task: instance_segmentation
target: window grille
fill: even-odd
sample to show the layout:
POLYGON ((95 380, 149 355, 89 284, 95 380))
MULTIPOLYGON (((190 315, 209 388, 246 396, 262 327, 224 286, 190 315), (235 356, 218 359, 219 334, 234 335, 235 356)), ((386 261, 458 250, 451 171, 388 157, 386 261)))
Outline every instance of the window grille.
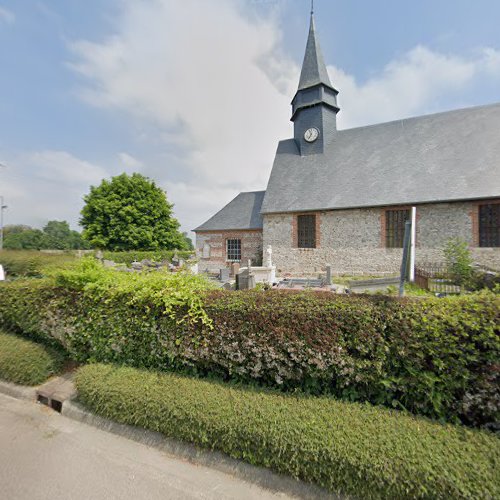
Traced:
POLYGON ((479 206, 479 247, 500 247, 500 203, 495 204, 487 204, 479 206))
POLYGON ((228 261, 237 262, 241 261, 241 239, 227 239, 226 242, 226 253, 228 261))
POLYGON ((316 248, 316 215, 298 215, 297 218, 298 246, 300 248, 316 248))
POLYGON ((385 213, 386 239, 386 248, 403 248, 405 226, 405 222, 410 219, 410 209, 404 209, 402 210, 387 210, 385 213))

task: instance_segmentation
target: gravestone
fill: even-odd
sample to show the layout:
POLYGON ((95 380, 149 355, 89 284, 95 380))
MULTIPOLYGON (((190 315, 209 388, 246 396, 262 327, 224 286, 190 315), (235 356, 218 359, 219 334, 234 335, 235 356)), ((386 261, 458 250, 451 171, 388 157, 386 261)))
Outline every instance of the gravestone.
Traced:
POLYGON ((244 268, 237 276, 237 282, 239 290, 247 290, 254 289, 256 285, 255 275, 252 273, 251 264, 251 260, 248 260, 247 268, 244 268))
POLYGON ((331 286, 332 284, 332 269, 331 265, 328 264, 326 267, 326 284, 327 286, 331 286))
POLYGON ((231 276, 236 276, 239 272, 240 268, 240 264, 236 262, 233 262, 231 265, 231 276))
POLYGON ((230 277, 230 270, 227 268, 221 268, 219 274, 219 279, 222 283, 223 282, 229 281, 230 277))

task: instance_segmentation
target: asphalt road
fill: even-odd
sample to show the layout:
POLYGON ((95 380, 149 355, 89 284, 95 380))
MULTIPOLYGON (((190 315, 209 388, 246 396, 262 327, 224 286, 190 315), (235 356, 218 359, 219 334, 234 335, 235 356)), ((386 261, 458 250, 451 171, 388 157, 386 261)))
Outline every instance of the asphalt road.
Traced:
POLYGON ((171 457, 155 449, 66 418, 44 406, 11 398, 0 394, 0 500, 52 500, 58 498, 67 500, 188 499, 285 499, 290 497, 282 493, 274 493, 224 473, 171 457))

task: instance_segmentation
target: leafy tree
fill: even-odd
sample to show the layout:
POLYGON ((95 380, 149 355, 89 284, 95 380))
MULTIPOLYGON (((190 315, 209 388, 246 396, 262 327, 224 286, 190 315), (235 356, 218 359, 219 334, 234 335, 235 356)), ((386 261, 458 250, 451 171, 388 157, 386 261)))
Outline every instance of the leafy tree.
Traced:
POLYGON ((41 230, 29 228, 19 232, 9 232, 4 241, 4 249, 20 250, 24 249, 31 250, 39 250, 45 248, 44 234, 41 230))
POLYGON ((8 235, 14 234, 18 234, 28 230, 32 230, 33 228, 27 225, 19 224, 17 225, 7 225, 5 226, 3 231, 5 239, 8 235))
POLYGON ((17 250, 26 249, 32 250, 49 249, 55 249, 66 250, 90 248, 88 242, 84 241, 78 232, 70 229, 69 224, 65 221, 57 221, 49 221, 42 231, 26 225, 14 225, 6 227, 4 233, 4 247, 7 249, 13 249, 17 250))
POLYGON ((65 221, 60 221, 52 220, 54 221, 49 221, 43 230, 45 238, 45 248, 66 250, 88 248, 89 246, 86 241, 84 241, 79 233, 70 229, 69 224, 65 221))
POLYGON ((190 237, 188 236, 186 232, 183 232, 182 235, 184 239, 186 247, 185 249, 188 250, 194 250, 194 246, 192 241, 190 237))
POLYGON ((109 180, 104 179, 98 187, 92 186, 89 194, 84 197, 85 205, 82 209, 80 223, 84 228, 83 237, 90 242, 93 247, 117 251, 133 250, 186 249, 186 242, 183 236, 179 231, 179 223, 173 216, 173 205, 169 203, 164 192, 151 180, 135 172, 130 176, 124 173, 109 180))

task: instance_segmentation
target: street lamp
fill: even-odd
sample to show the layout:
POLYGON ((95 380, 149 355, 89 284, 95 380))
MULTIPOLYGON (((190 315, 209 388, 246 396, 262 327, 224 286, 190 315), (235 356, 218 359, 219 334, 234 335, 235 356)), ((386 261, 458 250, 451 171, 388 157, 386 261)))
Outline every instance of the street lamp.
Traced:
POLYGON ((3 218, 4 210, 8 208, 7 205, 4 205, 4 197, 0 195, 0 251, 3 250, 3 237, 4 223, 3 218))

